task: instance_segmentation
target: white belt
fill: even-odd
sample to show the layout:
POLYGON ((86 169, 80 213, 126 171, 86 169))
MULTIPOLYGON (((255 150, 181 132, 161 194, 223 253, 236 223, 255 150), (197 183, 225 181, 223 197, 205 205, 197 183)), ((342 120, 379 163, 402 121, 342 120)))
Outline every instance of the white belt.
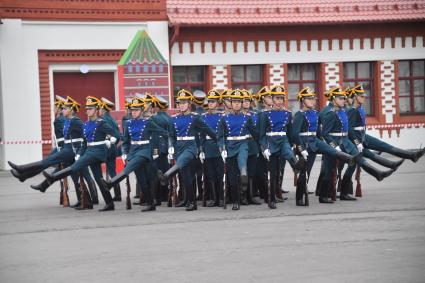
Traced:
POLYGON ((250 135, 245 135, 243 136, 233 136, 227 137, 227 140, 231 140, 229 141, 236 140, 243 140, 247 139, 251 137, 250 135))
POLYGON ((352 129, 359 131, 364 131, 365 129, 365 127, 363 126, 357 126, 359 127, 355 127, 352 129))
POLYGON ((213 139, 209 136, 206 136, 207 141, 208 140, 209 140, 213 139))
POLYGON ((149 144, 150 141, 148 140, 144 140, 140 141, 131 141, 131 144, 134 145, 142 145, 149 144))
POLYGON ((316 132, 302 132, 298 134, 300 135, 298 136, 316 136, 316 132))
POLYGON ((268 136, 286 136, 286 132, 269 132, 265 134, 268 136))
POLYGON ((193 136, 184 136, 180 137, 177 137, 177 140, 180 141, 184 141, 195 140, 195 137, 193 136))
POLYGON ((61 142, 65 140, 63 136, 62 138, 60 138, 56 139, 57 142, 61 142))
POLYGON ((65 140, 64 143, 67 144, 77 142, 83 142, 83 138, 79 138, 75 139, 65 140))
POLYGON ((337 136, 342 137, 346 136, 349 134, 346 132, 342 132, 340 133, 330 133, 329 135, 333 136, 337 136))
POLYGON ((99 145, 106 144, 106 141, 100 141, 96 142, 91 142, 87 143, 87 146, 95 146, 99 145))

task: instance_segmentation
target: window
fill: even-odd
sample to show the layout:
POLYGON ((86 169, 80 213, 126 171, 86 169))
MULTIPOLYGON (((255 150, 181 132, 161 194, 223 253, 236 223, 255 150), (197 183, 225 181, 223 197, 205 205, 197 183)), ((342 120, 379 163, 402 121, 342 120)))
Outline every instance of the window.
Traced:
POLYGON ((133 66, 132 65, 128 65, 127 68, 128 73, 132 73, 133 71, 133 66))
POLYGON ((374 116, 373 105, 374 96, 373 91, 373 62, 350 62, 348 63, 344 63, 343 65, 344 87, 350 86, 354 86, 361 83, 365 91, 366 99, 364 105, 363 104, 366 114, 369 116, 374 116))
POLYGON ((161 63, 159 66, 159 72, 162 73, 164 72, 164 67, 161 63))
POLYGON ((204 66, 179 66, 177 67, 173 67, 173 85, 174 101, 176 100, 176 96, 178 91, 182 89, 188 90, 192 92, 199 89, 205 92, 206 85, 205 84, 205 75, 206 71, 204 66))
POLYGON ((399 98, 399 104, 400 114, 419 114, 425 113, 425 60, 415 60, 411 61, 399 61, 398 66, 398 76, 399 98))
POLYGON ((136 73, 140 73, 140 65, 136 65, 135 67, 135 71, 136 73))
MULTIPOLYGON (((291 111, 295 112, 299 110, 299 103, 296 97, 299 91, 305 87, 310 87, 316 93, 319 98, 318 85, 318 64, 288 64, 288 91, 287 89, 288 97, 288 107, 291 111)), ((319 103, 317 103, 315 107, 319 107, 319 103)))
POLYGON ((143 67, 143 71, 144 73, 148 73, 149 71, 149 66, 146 64, 144 64, 143 67))
POLYGON ((232 87, 234 89, 238 88, 241 89, 245 89, 253 93, 257 93, 259 89, 263 86, 263 70, 262 65, 236 65, 231 67, 231 71, 232 87))
POLYGON ((156 71, 156 66, 154 63, 151 68, 152 69, 152 73, 155 73, 156 71))

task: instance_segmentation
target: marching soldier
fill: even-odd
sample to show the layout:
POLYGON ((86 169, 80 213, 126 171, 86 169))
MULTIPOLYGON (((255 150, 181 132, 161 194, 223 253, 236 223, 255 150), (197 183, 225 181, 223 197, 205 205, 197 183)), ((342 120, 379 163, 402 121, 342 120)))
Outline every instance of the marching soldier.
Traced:
POLYGON ((223 103, 223 113, 226 114, 231 112, 232 111, 231 98, 232 89, 225 89, 221 94, 221 100, 223 103))
MULTIPOLYGON (((101 182, 102 172, 101 167, 101 163, 106 162, 108 152, 107 150, 112 144, 116 143, 118 137, 114 136, 114 132, 105 121, 98 116, 102 102, 97 98, 88 95, 86 103, 86 108, 88 120, 84 125, 84 141, 75 156, 75 163, 68 167, 58 172, 52 174, 44 171, 43 174, 50 184, 69 175, 80 172, 84 168, 90 166, 92 172, 101 192, 106 204, 104 208, 103 208, 98 211, 105 211, 114 210, 114 204, 110 192, 105 188, 101 182)), ((88 195, 89 208, 92 207, 92 196, 88 195)))
MULTIPOLYGON (((223 207, 223 174, 224 166, 223 161, 221 158, 219 147, 217 141, 212 140, 210 136, 202 135, 201 140, 203 150, 200 154, 200 159, 205 161, 207 179, 210 184, 210 186, 212 193, 212 200, 206 206, 210 207, 216 206, 223 207)), ((206 113, 202 114, 203 121, 218 135, 218 127, 222 114, 221 112, 217 110, 221 99, 221 95, 219 91, 215 90, 210 90, 207 97, 208 105, 208 109, 206 113)))
POLYGON ((218 141, 223 161, 227 163, 229 182, 233 204, 232 210, 240 210, 240 198, 241 194, 239 184, 242 186, 242 191, 245 191, 248 184, 247 165, 248 153, 248 140, 251 136, 258 140, 258 134, 255 130, 253 122, 251 117, 242 113, 242 102, 243 98, 241 90, 236 89, 232 91, 231 96, 232 113, 224 114, 219 124, 218 131, 219 132, 218 141))
POLYGON ((317 97, 315 93, 311 91, 309 87, 306 87, 298 93, 297 98, 301 105, 301 110, 296 113, 294 117, 292 132, 293 140, 297 150, 307 162, 306 167, 301 170, 297 183, 296 194, 296 206, 305 206, 306 204, 303 199, 303 194, 307 189, 307 185, 310 173, 317 153, 331 156, 340 160, 351 164, 355 161, 360 161, 361 153, 354 157, 341 151, 338 151, 317 137, 319 129, 319 114, 315 107, 317 97))
MULTIPOLYGON (((349 140, 348 135, 349 126, 347 114, 345 110, 345 104, 346 94, 340 87, 336 87, 328 94, 333 103, 333 108, 323 117, 323 124, 322 135, 326 142, 338 151, 343 151, 351 155, 357 155, 359 152, 359 147, 357 147, 349 140)), ((355 169, 355 165, 349 165, 344 175, 341 188, 340 200, 357 200, 353 197, 349 195, 353 191, 351 177, 355 169)), ((374 167, 364 159, 362 157, 360 164, 363 169, 380 181, 392 174, 394 170, 382 171, 374 167)), ((331 175, 329 171, 324 176, 324 183, 329 184, 331 180, 331 175)), ((331 168, 335 167, 335 159, 331 159, 332 164, 331 168)))
POLYGON ((188 90, 182 89, 177 94, 177 103, 179 113, 172 117, 173 125, 174 126, 169 133, 172 143, 168 150, 170 160, 176 152, 176 164, 171 167, 168 171, 163 174, 161 171, 157 171, 162 184, 166 184, 169 178, 179 171, 182 177, 183 189, 186 190, 186 194, 188 201, 186 204, 186 211, 192 211, 197 209, 197 205, 192 181, 194 177, 194 162, 197 157, 197 145, 195 139, 199 132, 211 137, 212 140, 217 140, 216 135, 205 123, 198 114, 190 111, 193 98, 192 94, 188 90))
MULTIPOLYGON (((61 107, 63 116, 65 118, 63 126, 59 119, 54 125, 55 127, 55 133, 59 136, 58 145, 59 147, 55 150, 47 157, 40 161, 24 165, 17 165, 9 161, 8 163, 13 168, 10 172, 22 182, 40 173, 48 167, 62 163, 66 166, 70 166, 74 161, 76 151, 81 147, 81 143, 83 140, 83 122, 74 114, 80 110, 80 104, 72 98, 68 96, 63 102, 61 107), (62 128, 62 134, 61 132, 60 128, 62 128)), ((77 198, 77 203, 70 207, 79 207, 81 195, 80 193, 78 181, 78 177, 75 173, 72 178, 75 185, 77 198)), ((44 193, 51 184, 46 180, 38 185, 30 187, 44 193)), ((86 178, 90 181, 91 177, 86 167, 83 171, 86 178)), ((93 182, 88 181, 90 190, 94 191, 93 182)), ((58 108, 61 103, 58 100, 56 104, 58 108)))
MULTIPOLYGON (((366 134, 366 115, 363 106, 365 99, 365 92, 362 85, 357 85, 351 89, 349 94, 354 100, 354 106, 348 111, 349 125, 350 123, 349 137, 360 151, 364 149, 364 156, 367 157, 371 154, 370 149, 382 152, 386 152, 403 159, 408 159, 416 163, 425 153, 425 148, 411 151, 404 150, 393 146, 378 139, 366 134)), ((396 162, 390 162, 387 167, 394 169, 401 165, 402 161, 396 162)))
POLYGON ((153 156, 159 156, 154 159, 148 171, 148 179, 154 188, 155 193, 156 205, 161 205, 161 200, 167 198, 168 188, 167 186, 162 186, 158 181, 157 174, 157 170, 160 170, 165 173, 169 168, 167 156, 168 146, 168 132, 172 125, 171 117, 166 112, 168 106, 168 102, 160 96, 157 97, 146 93, 144 100, 146 110, 145 113, 149 112, 151 119, 165 131, 161 132, 155 132, 152 134, 156 136, 153 138, 159 142, 153 145, 153 156))
POLYGON ((276 189, 279 183, 278 179, 280 174, 279 169, 279 164, 281 159, 287 160, 295 172, 299 171, 303 168, 305 163, 303 159, 297 160, 293 153, 291 143, 292 113, 288 110, 284 109, 284 101, 286 93, 285 88, 279 85, 275 85, 270 88, 270 93, 272 96, 274 106, 272 110, 264 112, 260 121, 260 143, 264 157, 269 163, 268 169, 271 177, 269 181, 270 190, 269 197, 269 206, 272 210, 276 208, 276 189))
POLYGON ((124 133, 122 145, 122 157, 123 161, 127 160, 128 162, 122 171, 109 181, 102 179, 103 186, 110 188, 117 184, 126 178, 130 173, 134 171, 136 176, 137 182, 141 184, 141 188, 147 202, 147 206, 141 211, 152 211, 156 210, 155 205, 153 188, 147 180, 148 174, 147 175, 149 163, 152 161, 152 147, 157 141, 152 133, 159 132, 163 134, 167 134, 167 131, 158 126, 151 118, 142 116, 145 103, 142 97, 134 97, 131 106, 132 119, 128 120, 124 129, 124 133))
MULTIPOLYGON (((250 137, 248 141, 248 158, 247 162, 248 174, 248 184, 246 192, 242 191, 241 205, 251 204, 259 205, 262 203, 256 199, 256 187, 254 187, 254 178, 256 174, 257 169, 257 165, 259 154, 259 149, 258 142, 251 137, 250 137)), ((242 90, 243 97, 242 108, 242 112, 246 115, 250 115, 257 133, 259 131, 258 126, 258 113, 252 111, 251 106, 253 103, 253 98, 251 94, 246 90, 242 90)))
MULTIPOLYGON (((119 137, 119 130, 118 125, 114 118, 111 117, 110 112, 114 108, 114 103, 103 97, 101 99, 101 106, 99 110, 99 114, 102 119, 107 123, 108 123, 109 127, 113 129, 114 136, 119 137)), ((108 155, 106 163, 107 173, 111 179, 116 175, 116 165, 117 149, 114 143, 108 150, 108 155)), ((119 184, 114 186, 114 196, 113 201, 122 201, 121 194, 121 189, 119 184)))

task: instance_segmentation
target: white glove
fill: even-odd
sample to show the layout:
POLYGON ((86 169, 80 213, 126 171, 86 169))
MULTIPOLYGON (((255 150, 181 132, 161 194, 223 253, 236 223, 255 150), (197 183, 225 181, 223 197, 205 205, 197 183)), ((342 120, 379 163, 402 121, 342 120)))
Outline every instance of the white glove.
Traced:
POLYGON ((263 154, 264 158, 268 161, 270 161, 270 159, 271 153, 269 149, 265 149, 263 152, 263 154))
POLYGON ((174 155, 175 151, 174 152, 174 147, 170 146, 168 149, 168 154, 173 155, 174 155))
POLYGON ((173 154, 168 154, 167 157, 168 160, 170 161, 174 159, 173 154))
POLYGON ((336 146, 335 149, 340 152, 342 151, 340 147, 338 146, 336 146))
POLYGON ((122 157, 122 159, 124 163, 127 158, 127 154, 122 154, 121 159, 122 157))
POLYGON ((109 140, 105 140, 105 144, 108 149, 111 147, 111 141, 109 140))
POLYGON ((364 148, 362 144, 363 143, 359 143, 357 146, 358 151, 361 152, 362 152, 364 148))
POLYGON ((301 154, 305 160, 307 160, 309 155, 307 150, 303 150, 302 152, 301 150, 301 154))
POLYGON ((226 161, 227 156, 227 152, 228 151, 224 150, 221 152, 221 156, 224 162, 226 161))
POLYGON ((80 157, 80 155, 78 154, 76 155, 75 156, 75 161, 77 161, 80 157))
POLYGON ((110 136, 110 140, 111 144, 115 144, 117 141, 117 139, 116 138, 112 136, 111 138, 110 136))
POLYGON ((205 159, 205 153, 201 151, 199 155, 199 160, 200 158, 201 163, 204 163, 205 159))
POLYGON ((153 154, 152 158, 153 156, 153 160, 155 160, 160 156, 157 154, 153 154))

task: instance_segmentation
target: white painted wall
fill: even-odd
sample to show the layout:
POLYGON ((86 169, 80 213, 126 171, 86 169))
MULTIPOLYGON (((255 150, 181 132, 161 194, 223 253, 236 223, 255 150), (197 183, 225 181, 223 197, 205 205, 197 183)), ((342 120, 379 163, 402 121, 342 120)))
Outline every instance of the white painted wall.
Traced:
POLYGON ((391 38, 385 38, 385 47, 381 50, 381 42, 380 38, 374 38, 374 49, 370 49, 370 39, 364 39, 364 49, 360 49, 360 39, 353 39, 353 49, 349 50, 349 39, 343 40, 343 49, 339 50, 339 40, 333 40, 332 50, 328 50, 329 40, 322 40, 322 50, 318 51, 318 40, 312 40, 311 45, 311 51, 307 51, 307 40, 301 40, 300 51, 296 51, 296 41, 290 41, 290 51, 286 52, 286 41, 270 41, 269 46, 269 52, 265 52, 265 44, 263 40, 258 43, 258 52, 255 52, 254 42, 248 42, 248 52, 244 52, 244 47, 243 42, 238 42, 237 53, 233 52, 233 42, 226 42, 226 53, 223 53, 221 42, 216 42, 216 52, 212 53, 212 46, 211 42, 205 42, 205 52, 201 54, 201 46, 200 42, 194 42, 194 52, 190 54, 190 46, 188 42, 183 42, 183 52, 179 54, 178 43, 174 44, 171 50, 171 58, 173 66, 192 65, 261 64, 296 63, 334 62, 357 61, 397 60, 408 59, 425 58, 425 47, 422 46, 422 37, 416 37, 416 48, 412 44, 412 37, 407 37, 404 48, 401 47, 401 38, 397 37, 395 41, 395 48, 391 48, 391 38), (280 45, 280 51, 276 52, 276 43, 280 45))
MULTIPOLYGON (((102 49, 126 49, 138 30, 146 30, 167 61, 169 57, 168 30, 168 25, 167 21, 157 22, 61 22, 24 21, 17 19, 2 19, 3 23, 0 27, 0 74, 2 102, 0 110, 3 134, 2 138, 7 141, 26 140, 41 140, 41 132, 40 103, 38 65, 38 50, 79 50, 102 49)), ((31 145, 0 145, 3 155, 0 160, 0 169, 8 169, 6 160, 12 160, 19 164, 42 159, 41 144, 31 145)))
POLYGON ((396 130, 391 130, 391 138, 389 135, 387 130, 383 130, 382 137, 380 135, 379 130, 375 129, 371 130, 367 130, 368 134, 382 140, 383 141, 389 143, 394 146, 406 149, 416 149, 421 147, 425 147, 425 128, 421 127, 419 128, 404 128, 400 129, 400 134, 398 137, 396 130))

